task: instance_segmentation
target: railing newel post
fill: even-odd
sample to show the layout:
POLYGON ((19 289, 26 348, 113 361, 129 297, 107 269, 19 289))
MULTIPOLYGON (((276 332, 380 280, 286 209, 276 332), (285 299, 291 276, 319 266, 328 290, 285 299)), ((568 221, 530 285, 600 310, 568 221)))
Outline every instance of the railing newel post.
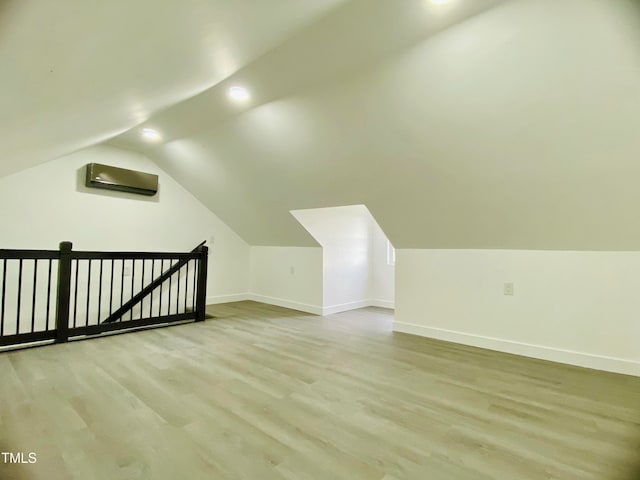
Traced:
POLYGON ((55 342, 60 343, 68 341, 69 333, 69 318, 70 302, 71 280, 72 246, 72 242, 61 242, 59 246, 60 254, 58 269, 58 276, 56 300, 56 335, 55 342))
POLYGON ((207 280, 208 258, 208 247, 203 245, 198 247, 198 270, 196 304, 196 322, 204 321, 206 317, 206 298, 207 280))

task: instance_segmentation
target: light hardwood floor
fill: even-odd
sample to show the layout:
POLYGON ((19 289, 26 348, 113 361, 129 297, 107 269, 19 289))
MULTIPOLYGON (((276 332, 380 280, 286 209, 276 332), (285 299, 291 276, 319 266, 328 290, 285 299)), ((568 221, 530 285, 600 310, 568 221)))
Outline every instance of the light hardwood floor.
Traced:
POLYGON ((390 311, 371 308, 321 318, 250 301, 209 307, 218 318, 204 322, 0 354, 0 451, 37 452, 37 464, 14 466, 0 464, 0 480, 242 479, 253 480, 395 480, 408 479, 431 480, 636 480, 640 479, 640 378, 597 372, 391 332, 390 311))

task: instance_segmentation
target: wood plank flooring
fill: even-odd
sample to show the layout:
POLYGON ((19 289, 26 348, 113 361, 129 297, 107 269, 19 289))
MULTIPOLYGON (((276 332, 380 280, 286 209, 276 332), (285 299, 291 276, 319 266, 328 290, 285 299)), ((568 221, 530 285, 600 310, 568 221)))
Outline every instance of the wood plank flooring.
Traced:
POLYGON ((37 453, 37 464, 0 465, 0 480, 240 479, 245 480, 545 480, 640 480, 640 379, 544 362, 392 332, 390 311, 368 308, 322 318, 250 301, 209 307, 218 318, 192 324, 0 354, 0 451, 37 453))

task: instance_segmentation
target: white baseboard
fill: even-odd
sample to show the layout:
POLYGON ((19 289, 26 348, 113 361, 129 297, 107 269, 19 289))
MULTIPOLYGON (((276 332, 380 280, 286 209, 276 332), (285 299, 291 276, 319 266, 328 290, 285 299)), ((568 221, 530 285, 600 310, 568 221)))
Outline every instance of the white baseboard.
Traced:
POLYGON ((279 306, 296 310, 317 315, 323 315, 323 307, 314 305, 301 303, 285 299, 261 295, 253 293, 249 293, 246 299, 268 304, 279 306))
POLYGON ((375 299, 373 299, 369 301, 369 306, 378 307, 382 308, 395 309, 395 303, 394 301, 375 299))
POLYGON ((640 376, 640 362, 623 359, 554 348, 517 342, 472 334, 425 326, 401 322, 394 322, 393 331, 405 333, 472 346, 544 360, 611 372, 636 376, 640 376))
POLYGON ((389 301, 381 300, 366 300, 324 307, 317 305, 306 304, 286 299, 261 295, 253 293, 244 293, 240 294, 235 294, 212 296, 208 296, 206 301, 208 305, 234 302, 246 300, 251 300, 267 304, 275 305, 318 315, 327 315, 372 306, 386 308, 394 308, 394 303, 389 301))
POLYGON ((367 299, 360 301, 352 302, 324 307, 323 310, 323 315, 328 315, 342 312, 361 308, 370 307, 377 307, 393 309, 395 308, 395 304, 391 301, 371 299, 367 299))
POLYGON ((207 305, 216 304, 235 302, 241 301, 249 299, 249 295, 245 293, 239 294, 233 294, 213 296, 207 296, 206 301, 207 305))
POLYGON ((334 305, 322 308, 322 315, 329 315, 346 311, 362 308, 370 306, 370 300, 363 300, 361 301, 351 302, 347 303, 334 305))

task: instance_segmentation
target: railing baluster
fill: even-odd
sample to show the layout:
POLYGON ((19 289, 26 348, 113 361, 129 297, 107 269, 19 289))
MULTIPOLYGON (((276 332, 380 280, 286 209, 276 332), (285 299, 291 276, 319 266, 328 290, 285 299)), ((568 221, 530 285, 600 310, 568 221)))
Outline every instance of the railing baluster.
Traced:
POLYGON ((0 309, 0 336, 4 335, 5 311, 6 282, 6 268, 7 260, 3 258, 2 273, 2 291, 0 309))
MULTIPOLYGON (((162 290, 164 290, 164 283, 166 282, 162 282, 162 285, 160 285, 160 300, 157 302, 159 303, 158 308, 158 316, 162 316, 162 290)), ((164 257, 160 262, 160 273, 164 273, 164 257)))
MULTIPOLYGON (((150 306, 149 310, 150 314, 150 318, 153 317, 153 296, 154 292, 152 291, 149 296, 150 302, 150 306)), ((152 259, 151 272, 151 280, 153 281, 155 278, 154 274, 155 272, 155 259, 152 259)))
POLYGON ((17 304, 16 328, 16 334, 20 333, 19 332, 20 322, 21 300, 22 275, 23 271, 23 259, 19 259, 19 276, 18 281, 17 304))
POLYGON ((91 274, 92 260, 88 260, 88 270, 87 291, 86 312, 85 322, 85 326, 88 326, 89 322, 89 314, 90 304, 91 290, 90 286, 91 282, 91 274))
MULTIPOLYGON (((142 275, 140 288, 141 290, 144 288, 145 274, 145 263, 146 263, 145 259, 142 259, 142 275)), ((143 319, 144 305, 144 298, 143 298, 140 303, 140 315, 139 319, 143 319)))
POLYGON ((31 328, 31 332, 35 331, 36 306, 37 282, 37 274, 38 260, 34 258, 34 276, 33 281, 32 304, 32 309, 31 328))
POLYGON ((46 331, 50 330, 50 308, 51 294, 51 290, 52 278, 51 280, 52 272, 52 265, 53 261, 50 257, 49 261, 48 270, 48 282, 47 291, 46 314, 46 331))
POLYGON ((179 269, 177 273, 178 274, 176 290, 176 313, 179 313, 180 292, 181 270, 183 269, 179 269))
POLYGON ((112 314, 113 304, 113 298, 114 276, 114 266, 115 260, 111 258, 111 266, 110 285, 109 306, 109 312, 110 316, 112 314))
POLYGON ((195 313, 196 311, 197 288, 198 268, 198 262, 194 260, 194 273, 193 280, 192 301, 192 308, 195 313))
MULTIPOLYGON (((133 298, 134 294, 134 289, 135 269, 135 263, 136 263, 135 259, 132 259, 132 266, 131 285, 131 297, 129 298, 133 298)), ((133 307, 130 311, 130 320, 133 320, 133 307)))
POLYGON ((98 303, 97 322, 99 325, 100 321, 101 313, 102 289, 103 269, 103 259, 100 259, 99 280, 98 299, 98 303))
POLYGON ((188 300, 188 286, 189 274, 189 270, 190 260, 186 265, 185 287, 184 298, 184 311, 187 312, 188 300))
MULTIPOLYGON (((122 259, 121 277, 121 281, 120 302, 120 306, 124 305, 123 304, 124 284, 125 263, 125 259, 122 259)), ((122 321, 121 317, 118 321, 122 321)))
MULTIPOLYGON (((167 304, 167 315, 171 314, 170 313, 171 307, 171 303, 172 283, 172 276, 170 276, 169 279, 168 301, 167 304)), ((174 266, 173 265, 173 260, 170 260, 170 267, 174 266)))
POLYGON ((77 259, 74 261, 75 265, 75 270, 74 293, 74 300, 73 323, 74 329, 77 325, 77 316, 78 294, 78 283, 80 260, 77 259))

